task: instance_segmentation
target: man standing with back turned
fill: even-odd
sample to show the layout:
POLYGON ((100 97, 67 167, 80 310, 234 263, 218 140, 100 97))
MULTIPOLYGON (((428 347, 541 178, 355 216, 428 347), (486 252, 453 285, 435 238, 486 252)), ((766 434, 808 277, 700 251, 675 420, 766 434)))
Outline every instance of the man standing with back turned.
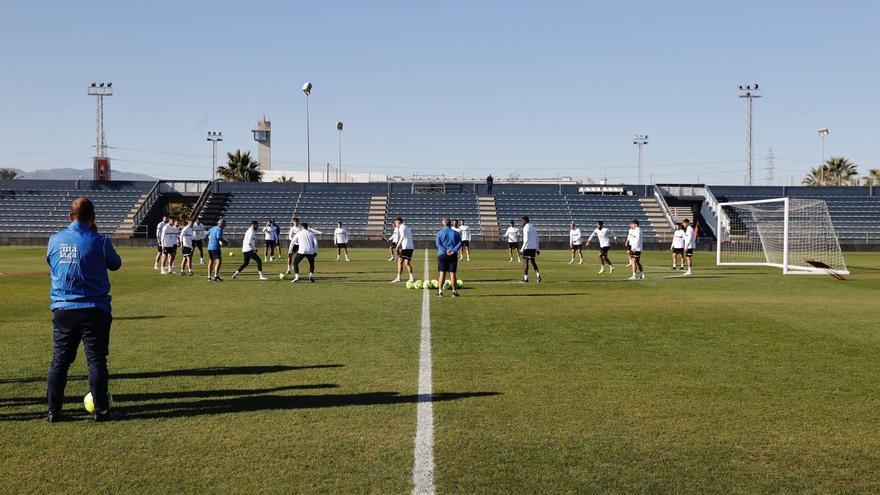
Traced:
POLYGON ((445 218, 442 223, 444 228, 439 231, 436 237, 435 243, 438 251, 438 264, 439 278, 438 297, 443 297, 443 291, 446 275, 449 274, 453 293, 453 297, 459 297, 457 286, 457 269, 458 253, 461 248, 461 235, 451 228, 452 223, 449 218, 445 218))
POLYGON ((110 283, 107 270, 116 271, 121 267, 122 262, 108 237, 96 233, 94 204, 86 198, 80 196, 72 202, 68 216, 71 223, 68 228, 53 235, 48 242, 47 259, 51 273, 51 308, 53 312, 54 338, 53 358, 48 373, 48 422, 60 422, 69 367, 75 360, 80 341, 83 343, 87 362, 89 387, 95 404, 94 421, 99 422, 121 419, 123 414, 109 411, 107 357, 109 350, 109 336, 112 319, 111 310, 110 283))

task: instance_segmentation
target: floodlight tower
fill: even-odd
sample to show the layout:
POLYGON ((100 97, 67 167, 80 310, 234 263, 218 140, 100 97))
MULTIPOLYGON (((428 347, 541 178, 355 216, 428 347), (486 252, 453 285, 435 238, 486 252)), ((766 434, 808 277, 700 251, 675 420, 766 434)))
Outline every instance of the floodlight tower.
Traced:
POLYGON ((338 132, 338 158, 337 179, 337 183, 339 180, 339 176, 342 172, 342 133, 344 125, 340 120, 336 124, 336 128, 338 132))
POLYGON ((216 176, 217 164, 217 143, 223 141, 222 132, 212 131, 207 132, 207 141, 212 142, 213 153, 212 164, 212 170, 211 179, 215 180, 216 176))
POLYGON ((638 184, 643 184, 644 182, 643 150, 643 146, 648 144, 648 135, 635 135, 633 139, 633 144, 637 145, 638 151, 638 184))
POLYGON ((825 139, 829 134, 829 128, 822 128, 817 131, 821 141, 822 153, 822 159, 820 163, 820 185, 824 185, 825 158, 825 139))
POLYGON ((739 94, 739 98, 744 98, 748 100, 748 118, 747 123, 748 127, 747 134, 747 157, 746 164, 745 185, 749 186, 753 186, 754 169, 753 134, 753 123, 752 116, 753 100, 762 97, 758 83, 751 85, 738 85, 739 94))
POLYGON ((310 138, 309 99, 310 93, 313 86, 310 82, 306 82, 302 87, 302 91, 305 95, 306 107, 306 120, 307 142, 307 182, 310 182, 310 138))
POLYGON ((111 175, 110 160, 107 153, 107 144, 104 126, 103 98, 108 97, 113 95, 111 82, 104 82, 98 83, 92 82, 87 89, 87 95, 96 97, 97 104, 96 119, 96 154, 93 160, 93 179, 97 181, 107 180, 111 180, 111 175))

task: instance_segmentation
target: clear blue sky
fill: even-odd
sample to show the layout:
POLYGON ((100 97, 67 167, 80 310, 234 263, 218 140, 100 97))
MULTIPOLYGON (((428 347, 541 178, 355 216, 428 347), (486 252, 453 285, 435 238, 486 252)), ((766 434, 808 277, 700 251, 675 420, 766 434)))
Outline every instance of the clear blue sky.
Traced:
POLYGON ((645 167, 655 180, 742 183, 745 151, 746 105, 737 96, 737 84, 757 82, 766 90, 755 106, 755 144, 760 178, 769 146, 775 151, 777 183, 797 179, 822 156, 816 129, 828 127, 827 155, 846 155, 864 170, 880 167, 878 132, 880 73, 878 61, 880 5, 872 1, 674 2, 343 2, 104 2, 11 0, 3 2, 0 33, 4 77, 0 78, 0 145, 4 150, 1 165, 22 168, 89 167, 94 141, 94 100, 84 94, 90 81, 113 81, 116 94, 106 102, 106 127, 115 168, 170 178, 206 177, 210 170, 209 129, 224 132, 224 149, 255 149, 250 130, 264 113, 272 120, 274 168, 305 168, 304 81, 312 81, 312 164, 336 161, 336 120, 345 121, 344 168, 352 171, 409 174, 557 176, 607 176, 612 182, 634 181, 637 169, 633 133, 649 134, 645 167))

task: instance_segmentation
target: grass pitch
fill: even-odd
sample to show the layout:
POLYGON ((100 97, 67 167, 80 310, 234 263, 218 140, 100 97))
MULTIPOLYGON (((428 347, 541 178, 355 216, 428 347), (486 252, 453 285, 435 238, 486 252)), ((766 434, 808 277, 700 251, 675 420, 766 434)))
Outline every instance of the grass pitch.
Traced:
MULTIPOLYGON (((880 297, 880 261, 875 254, 846 254, 852 274, 844 283, 827 277, 782 276, 777 269, 715 268, 712 254, 698 254, 694 276, 685 278, 669 270, 667 253, 647 253, 648 281, 628 282, 621 251, 613 252, 619 270, 600 276, 592 256, 584 266, 569 265, 567 252, 545 252, 539 257, 544 283, 518 284, 521 266, 508 263, 504 252, 475 251, 473 261, 460 263, 463 298, 431 299, 436 479, 439 493, 880 493, 880 339, 876 305, 880 297)), ((83 353, 72 367, 67 391, 70 422, 45 423, 45 374, 51 354, 51 325, 43 248, 2 248, 0 256, 0 493, 312 493, 406 493, 411 490, 422 292, 388 284, 394 271, 383 250, 354 250, 352 263, 334 262, 328 249, 318 258, 318 284, 292 284, 277 279, 283 263, 266 263, 270 281, 258 282, 252 268, 239 280, 211 284, 202 277, 159 276, 152 268, 153 250, 123 248, 124 269, 112 275, 114 319, 111 341, 111 386, 117 406, 130 415, 126 422, 89 424, 80 401, 87 390, 83 353)), ((424 251, 416 251, 416 277, 422 278, 424 251)), ((228 275, 241 256, 225 259, 228 275)))

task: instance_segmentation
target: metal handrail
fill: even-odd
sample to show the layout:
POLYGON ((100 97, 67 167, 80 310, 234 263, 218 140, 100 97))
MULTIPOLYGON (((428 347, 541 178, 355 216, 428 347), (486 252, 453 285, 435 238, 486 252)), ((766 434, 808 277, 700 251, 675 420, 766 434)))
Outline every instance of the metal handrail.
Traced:
POLYGON ((660 191, 660 188, 656 185, 654 185, 654 196, 657 201, 669 224, 669 228, 672 229, 675 224, 675 222, 667 203, 666 203, 665 199, 660 191))

